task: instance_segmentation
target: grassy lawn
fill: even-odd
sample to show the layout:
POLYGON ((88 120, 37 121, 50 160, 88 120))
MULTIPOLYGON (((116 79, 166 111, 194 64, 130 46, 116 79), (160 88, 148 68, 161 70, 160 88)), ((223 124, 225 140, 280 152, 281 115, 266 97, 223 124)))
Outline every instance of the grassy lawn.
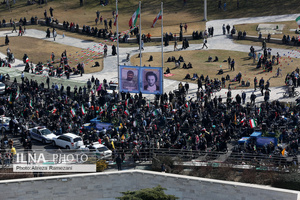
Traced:
MULTIPOLYGON (((297 29, 298 27, 296 21, 287 21, 283 22, 278 22, 262 23, 244 24, 240 24, 235 26, 238 32, 240 29, 243 33, 244 29, 247 33, 247 35, 256 36, 258 37, 258 31, 256 31, 257 26, 260 24, 283 24, 284 26, 282 33, 283 34, 275 34, 271 35, 271 38, 277 38, 282 39, 283 37, 283 35, 290 35, 290 37, 295 36, 297 36, 298 35, 294 33, 296 32, 291 32, 290 29, 297 29)), ((263 38, 268 36, 267 35, 267 34, 262 34, 263 38)))
MULTIPOLYGON (((61 54, 64 50, 67 50, 67 54, 69 61, 71 67, 76 67, 78 62, 85 62, 85 73, 91 73, 101 71, 103 68, 103 59, 101 55, 91 51, 65 45, 39 39, 23 36, 21 37, 10 37, 10 44, 9 46, 16 58, 22 60, 25 52, 29 57, 29 61, 36 63, 40 62, 45 63, 49 60, 52 52, 54 52, 56 61, 54 66, 59 65, 59 61, 61 54), (91 68, 95 61, 99 61, 100 67, 91 68)), ((0 45, 0 51, 5 53, 8 46, 0 45)))
MULTIPOLYGON (((286 74, 292 72, 300 63, 300 59, 292 59, 283 56, 280 60, 280 65, 279 65, 282 70, 282 77, 278 78, 272 78, 275 76, 278 65, 273 66, 273 72, 268 73, 261 69, 256 69, 256 64, 253 64, 253 59, 249 60, 248 54, 246 53, 233 51, 213 50, 197 50, 193 51, 179 51, 164 53, 164 72, 168 66, 171 70, 171 73, 175 75, 168 78, 180 81, 186 81, 183 80, 188 72, 192 77, 193 73, 197 73, 199 77, 202 73, 204 76, 209 75, 210 78, 220 78, 229 74, 232 79, 237 75, 239 71, 242 73, 242 77, 245 81, 249 80, 251 84, 251 87, 253 87, 253 80, 256 75, 258 81, 262 76, 266 80, 270 79, 270 86, 280 86, 284 85, 284 79, 286 74), (191 63, 193 67, 192 69, 171 69, 175 67, 174 61, 173 63, 167 62, 168 57, 174 56, 177 60, 180 55, 184 58, 186 64, 191 63), (235 71, 229 71, 227 62, 223 62, 223 60, 227 60, 229 56, 233 59, 235 59, 235 71), (209 56, 213 57, 218 56, 220 62, 207 62, 209 56), (217 75, 218 69, 223 69, 224 73, 223 75, 217 75)), ((149 65, 154 67, 161 66, 161 53, 144 53, 143 56, 142 65, 150 66, 149 65), (152 54, 154 60, 151 62, 147 61, 152 54)), ((137 55, 131 58, 131 62, 133 66, 139 65, 139 59, 137 55)), ((231 88, 234 89, 240 88, 238 82, 235 82, 231 88)), ((300 58, 300 53, 296 52, 298 53, 300 58)), ((181 63, 181 67, 184 65, 181 63)))

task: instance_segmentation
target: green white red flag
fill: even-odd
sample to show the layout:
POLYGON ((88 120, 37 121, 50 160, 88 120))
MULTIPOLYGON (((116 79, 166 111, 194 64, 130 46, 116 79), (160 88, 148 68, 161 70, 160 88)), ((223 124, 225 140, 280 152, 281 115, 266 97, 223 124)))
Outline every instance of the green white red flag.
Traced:
POLYGON ((129 26, 132 27, 130 26, 135 27, 136 25, 137 19, 140 15, 140 8, 138 8, 134 13, 131 18, 129 22, 129 26))
POLYGON ((101 115, 104 111, 104 110, 101 106, 100 108, 100 113, 101 115))
POLYGON ((114 23, 114 25, 115 27, 117 23, 118 13, 118 6, 116 9, 116 15, 114 23))
POLYGON ((74 117, 76 114, 74 107, 73 109, 72 107, 71 112, 72 116, 74 117))
POLYGON ((83 116, 84 114, 85 116, 86 112, 84 105, 82 103, 81 110, 83 116))
POLYGON ((252 120, 249 120, 250 126, 251 128, 255 128, 257 125, 255 120, 254 119, 250 119, 252 120))
POLYGON ((8 99, 9 102, 12 102, 12 93, 11 93, 8 99))
POLYGON ((156 109, 152 112, 153 117, 154 116, 157 116, 159 113, 156 109))
POLYGON ((127 108, 124 112, 126 116, 127 115, 128 117, 129 113, 128 109, 127 108))
POLYGON ((52 111, 51 110, 52 114, 53 114, 58 110, 54 107, 52 111))
POLYGON ((299 29, 300 27, 300 16, 296 18, 296 22, 297 22, 299 29))
POLYGON ((31 99, 30 101, 30 105, 29 103, 30 108, 33 108, 33 103, 31 99))
POLYGON ((112 111, 115 112, 117 111, 117 106, 115 104, 112 108, 112 111))
POLYGON ((128 107, 129 103, 129 97, 125 102, 125 106, 128 107))
POLYGON ((18 89, 15 100, 17 100, 18 99, 20 95, 19 91, 18 89))
POLYGON ((153 21, 153 23, 151 27, 154 28, 154 27, 156 23, 159 19, 162 19, 162 12, 160 9, 160 11, 156 17, 153 21))

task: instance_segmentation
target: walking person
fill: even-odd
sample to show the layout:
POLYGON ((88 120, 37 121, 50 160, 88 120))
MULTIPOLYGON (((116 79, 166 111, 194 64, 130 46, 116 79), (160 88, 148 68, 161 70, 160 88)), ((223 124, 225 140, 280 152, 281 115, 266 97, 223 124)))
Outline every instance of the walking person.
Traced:
POLYGON ((53 33, 52 31, 54 40, 55 41, 56 36, 57 38, 57 33, 54 27, 53 29, 53 33))
POLYGON ((12 33, 15 31, 17 33, 16 29, 16 25, 14 21, 13 20, 13 25, 12 23, 13 28, 12 33))
POLYGON ((254 89, 256 92, 257 84, 258 82, 256 76, 254 79, 254 89))
POLYGON ((235 63, 234 59, 232 59, 231 64, 231 71, 235 71, 235 63))
POLYGON ((175 39, 174 46, 174 51, 178 49, 177 46, 177 41, 175 39))
POLYGON ((203 43, 202 50, 205 46, 207 50, 208 48, 207 44, 207 40, 206 37, 203 41, 203 43))

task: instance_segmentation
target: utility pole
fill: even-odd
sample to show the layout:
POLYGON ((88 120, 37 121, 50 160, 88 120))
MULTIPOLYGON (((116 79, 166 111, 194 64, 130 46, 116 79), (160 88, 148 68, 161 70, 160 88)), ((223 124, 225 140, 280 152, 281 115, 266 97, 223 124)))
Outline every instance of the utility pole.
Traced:
POLYGON ((204 17, 203 21, 207 21, 207 0, 204 0, 204 17))
POLYGON ((3 117, 1 117, 1 122, 2 126, 1 129, 2 133, 1 148, 1 156, 2 160, 1 158, 2 162, 2 168, 4 168, 4 158, 5 154, 4 139, 4 134, 3 136, 4 132, 3 117))

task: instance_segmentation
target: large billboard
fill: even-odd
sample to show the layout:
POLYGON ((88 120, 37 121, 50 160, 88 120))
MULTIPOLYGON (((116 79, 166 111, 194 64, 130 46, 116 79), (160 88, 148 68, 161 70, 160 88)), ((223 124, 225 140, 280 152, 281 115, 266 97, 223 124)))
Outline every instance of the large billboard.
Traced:
POLYGON ((162 68, 158 67, 144 67, 124 66, 120 66, 120 75, 119 79, 120 87, 120 91, 135 93, 137 93, 141 92, 147 94, 158 94, 156 93, 162 94, 163 90, 163 77, 162 68))

